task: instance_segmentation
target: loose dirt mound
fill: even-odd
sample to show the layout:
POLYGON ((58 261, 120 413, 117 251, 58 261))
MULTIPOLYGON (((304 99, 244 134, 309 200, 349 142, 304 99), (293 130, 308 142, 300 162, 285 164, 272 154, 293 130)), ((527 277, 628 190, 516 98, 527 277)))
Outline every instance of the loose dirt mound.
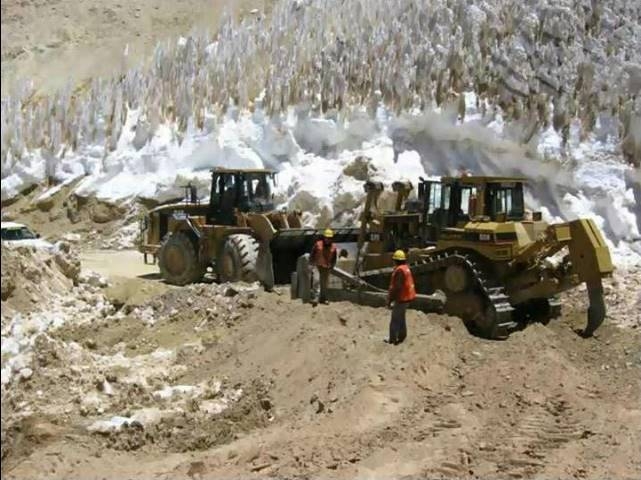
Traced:
POLYGON ((80 263, 76 255, 71 252, 68 244, 59 243, 52 252, 31 247, 14 247, 2 246, 1 268, 2 276, 2 310, 3 326, 5 318, 16 312, 25 313, 42 307, 53 295, 69 290, 78 279, 80 272, 80 263))
POLYGON ((65 325, 39 346, 42 359, 31 378, 13 385, 9 401, 13 426, 7 429, 6 478, 33 477, 38 471, 68 478, 208 478, 256 476, 346 478, 362 477, 381 478, 410 476, 519 478, 523 477, 634 478, 641 467, 636 454, 641 446, 637 433, 641 424, 639 331, 606 324, 590 341, 580 338, 572 330, 584 324, 584 306, 547 326, 535 324, 499 343, 471 337, 457 318, 409 312, 409 338, 401 347, 384 344, 389 311, 341 303, 311 309, 285 296, 231 286, 200 285, 169 290, 112 317, 83 326, 65 325))

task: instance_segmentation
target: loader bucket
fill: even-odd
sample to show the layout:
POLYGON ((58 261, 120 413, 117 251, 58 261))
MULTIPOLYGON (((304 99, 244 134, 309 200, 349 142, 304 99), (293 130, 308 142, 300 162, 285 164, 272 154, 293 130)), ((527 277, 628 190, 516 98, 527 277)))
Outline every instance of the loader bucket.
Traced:
MULTIPOLYGON (((274 279, 277 284, 288 284, 291 280, 291 273, 296 271, 296 262, 300 256, 311 252, 314 242, 322 237, 323 229, 301 228, 299 229, 284 229, 276 232, 270 243, 270 247, 274 271, 274 279)), ((334 243, 353 243, 357 242, 360 229, 356 228, 334 228, 334 243)))

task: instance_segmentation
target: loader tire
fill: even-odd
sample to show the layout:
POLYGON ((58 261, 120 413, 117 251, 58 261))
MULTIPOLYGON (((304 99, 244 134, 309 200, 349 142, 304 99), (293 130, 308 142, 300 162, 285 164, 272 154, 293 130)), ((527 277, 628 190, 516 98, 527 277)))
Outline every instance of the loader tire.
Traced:
POLYGON ((242 281, 247 282, 254 282, 258 280, 256 267, 259 246, 256 240, 252 236, 245 234, 234 234, 228 236, 225 241, 218 263, 217 270, 221 281, 226 282, 242 281))
POLYGON ((158 262, 162 278, 168 283, 181 286, 199 281, 204 275, 206 268, 200 264, 195 243, 186 233, 178 232, 167 236, 164 240, 159 251, 158 262))

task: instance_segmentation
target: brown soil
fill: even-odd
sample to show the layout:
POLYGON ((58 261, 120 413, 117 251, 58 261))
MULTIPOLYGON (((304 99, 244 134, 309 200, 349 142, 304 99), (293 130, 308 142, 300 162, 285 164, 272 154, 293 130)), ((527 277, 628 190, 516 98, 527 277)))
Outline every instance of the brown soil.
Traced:
POLYGON ((3 0, 1 8, 2 22, 2 95, 7 94, 18 79, 32 79, 36 88, 42 91, 52 91, 69 83, 75 84, 91 77, 119 75, 125 68, 130 68, 149 58, 158 42, 184 35, 194 28, 216 28, 226 7, 233 14, 241 14, 253 8, 262 8, 264 2, 260 0, 178 0, 174 1, 140 0, 133 3, 120 0, 50 0, 45 2, 40 0, 3 0), (123 53, 128 45, 128 56, 124 58, 123 53))
POLYGON ((70 290, 80 271, 80 262, 72 252, 66 252, 50 253, 29 247, 2 246, 2 323, 14 313, 18 312, 23 314, 41 309, 54 295, 63 293, 70 290))
MULTIPOLYGON (((168 348, 179 352, 163 376, 149 376, 150 386, 132 386, 107 367, 99 374, 111 379, 118 393, 109 399, 104 415, 124 415, 137 408, 163 405, 149 395, 163 384, 194 385, 220 380, 224 388, 242 388, 243 396, 220 415, 208 415, 203 409, 209 395, 186 401, 181 412, 149 427, 134 425, 118 433, 91 434, 86 431, 87 413, 80 414, 72 394, 51 378, 68 367, 53 361, 35 370, 33 378, 14 388, 10 410, 19 411, 20 399, 36 411, 8 428, 3 478, 231 478, 262 477, 385 478, 410 476, 523 478, 527 477, 636 478, 641 466, 639 459, 641 418, 640 331, 605 324, 594 339, 582 339, 573 332, 584 323, 584 305, 578 305, 549 326, 535 324, 499 343, 472 337, 457 318, 409 312, 409 338, 401 347, 384 344, 389 312, 342 303, 314 308, 290 300, 285 293, 226 293, 224 287, 204 284, 183 288, 172 288, 137 305, 153 309, 158 322, 148 327, 132 311, 120 322, 104 321, 85 327, 59 329, 51 338, 54 345, 90 341, 91 355, 111 355, 123 341, 129 358, 168 348), (38 408, 32 392, 40 388, 48 402, 59 408, 38 408)), ((84 392, 95 390, 91 380, 82 376, 74 384, 84 392)))

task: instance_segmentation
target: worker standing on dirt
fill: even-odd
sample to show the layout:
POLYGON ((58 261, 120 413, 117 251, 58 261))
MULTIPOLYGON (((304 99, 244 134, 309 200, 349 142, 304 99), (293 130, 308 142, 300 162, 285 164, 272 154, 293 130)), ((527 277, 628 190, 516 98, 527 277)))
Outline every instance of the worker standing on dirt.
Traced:
POLYGON ((409 303, 416 298, 414 279, 407 263, 407 257, 404 251, 400 250, 396 250, 392 258, 395 264, 395 267, 391 277, 387 301, 388 308, 392 309, 389 331, 389 339, 385 342, 396 345, 402 343, 405 339, 407 335, 406 318, 406 311, 409 303))
POLYGON ((334 232, 328 228, 323 233, 323 237, 314 244, 310 257, 310 263, 312 267, 316 267, 318 271, 318 275, 313 275, 312 304, 316 305, 318 301, 327 304, 327 291, 329 283, 329 278, 331 270, 335 265, 337 260, 337 249, 333 242, 334 232), (319 292, 319 285, 320 287, 320 295, 319 292))

